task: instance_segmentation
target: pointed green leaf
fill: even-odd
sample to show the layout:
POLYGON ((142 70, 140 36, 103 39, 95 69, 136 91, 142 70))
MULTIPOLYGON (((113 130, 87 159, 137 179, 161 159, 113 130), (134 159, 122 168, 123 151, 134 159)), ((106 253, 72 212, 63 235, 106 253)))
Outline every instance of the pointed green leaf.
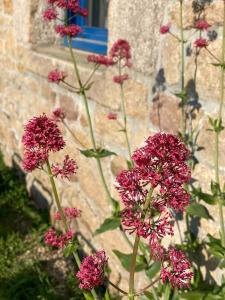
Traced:
POLYGON ((87 157, 100 158, 101 158, 113 155, 117 155, 117 154, 108 150, 104 149, 99 149, 95 151, 94 149, 87 149, 85 150, 80 150, 81 154, 82 154, 87 157))
POLYGON ((197 203, 193 203, 187 207, 186 210, 190 215, 195 216, 202 218, 209 219, 211 218, 208 211, 205 206, 202 205, 197 203))
POLYGON ((65 247, 63 252, 65 257, 67 257, 73 254, 73 251, 74 253, 77 249, 78 248, 75 242, 72 242, 70 243, 65 247))
POLYGON ((118 217, 111 217, 106 219, 105 219, 101 226, 95 231, 94 235, 97 235, 103 233, 107 231, 113 230, 119 227, 120 225, 120 218, 118 217))
POLYGON ((154 278, 159 271, 160 271, 161 267, 161 263, 159 262, 155 262, 146 270, 146 274, 150 280, 151 279, 154 278))

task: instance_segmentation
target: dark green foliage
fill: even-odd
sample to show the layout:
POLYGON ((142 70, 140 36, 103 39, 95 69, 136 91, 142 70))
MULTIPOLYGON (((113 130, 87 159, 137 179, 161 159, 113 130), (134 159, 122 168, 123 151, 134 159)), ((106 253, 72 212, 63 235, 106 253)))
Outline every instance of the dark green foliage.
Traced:
POLYGON ((24 182, 20 180, 15 169, 11 169, 5 166, 1 154, 0 157, 0 300, 27 300, 34 299, 43 300, 60 300, 64 299, 73 300, 82 300, 83 296, 77 286, 76 278, 72 273, 68 280, 60 281, 58 277, 49 272, 51 261, 37 259, 37 248, 40 246, 43 233, 49 225, 48 214, 48 210, 38 210, 34 205, 32 201, 28 196, 24 182))

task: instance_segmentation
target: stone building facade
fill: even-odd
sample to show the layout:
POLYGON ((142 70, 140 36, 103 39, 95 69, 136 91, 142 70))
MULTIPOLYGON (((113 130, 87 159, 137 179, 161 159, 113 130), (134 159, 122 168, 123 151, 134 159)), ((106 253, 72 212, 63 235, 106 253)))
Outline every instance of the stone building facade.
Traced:
MULTIPOLYGON (((32 117, 43 113, 50 114, 54 108, 60 107, 65 110, 68 124, 87 148, 91 148, 87 121, 81 97, 58 85, 50 84, 47 79, 48 72, 57 67, 68 73, 70 82, 74 82, 73 69, 68 49, 63 46, 62 40, 55 35, 52 25, 45 25, 42 19, 42 13, 45 7, 44 0, 0 0, 0 148, 8 165, 15 161, 20 165, 23 151, 21 140, 24 124, 32 117)), ((180 125, 179 99, 174 96, 180 85, 180 58, 179 43, 169 35, 160 36, 159 28, 162 23, 171 23, 173 31, 179 33, 179 1, 155 0, 110 0, 108 13, 109 47, 119 38, 127 39, 131 43, 133 68, 129 70, 129 79, 125 86, 125 94, 128 116, 128 126, 132 150, 141 145, 148 136, 159 130, 176 133, 180 125)), ((78 207, 84 212, 77 229, 98 248, 105 248, 110 257, 110 262, 116 266, 114 273, 121 271, 117 258, 110 251, 115 248, 128 253, 131 251, 117 230, 93 237, 92 233, 98 228, 106 216, 110 216, 110 209, 106 201, 104 191, 98 179, 95 161, 84 157, 78 152, 79 145, 74 144, 68 131, 62 128, 67 144, 65 151, 54 156, 55 160, 62 158, 67 152, 77 161, 79 168, 77 175, 68 183, 57 181, 63 204, 78 207)), ((194 83, 195 59, 191 52, 191 44, 198 35, 193 28, 195 16, 191 0, 185 0, 185 10, 184 17, 185 35, 190 36, 190 41, 186 44, 185 67, 185 83, 198 107, 193 125, 200 129, 199 142, 205 149, 198 153, 199 163, 196 168, 195 175, 206 192, 209 188, 213 173, 213 134, 208 130, 208 115, 215 116, 218 109, 219 97, 219 69, 212 66, 212 59, 203 48, 198 58, 197 79, 194 83)), ((113 111, 121 115, 119 89, 112 80, 115 69, 102 68, 95 74, 93 86, 88 93, 90 108, 98 144, 119 154, 102 160, 106 178, 114 197, 118 197, 115 190, 115 176, 121 169, 126 168, 126 158, 127 152, 123 135, 119 133, 116 122, 106 120, 106 115, 113 111)), ((220 58, 222 24, 223 18, 222 0, 201 1, 207 3, 204 15, 214 30, 218 33, 217 37, 210 45, 210 49, 220 58)), ((26 175, 27 186, 33 196, 43 195, 48 201, 51 212, 55 211, 49 192, 50 188, 44 174, 37 171, 26 175)), ((82 78, 86 79, 92 68, 86 61, 87 52, 75 51, 82 78)), ((204 230, 217 235, 219 226, 217 215, 217 208, 213 206, 210 210, 216 221, 202 221, 204 230)), ((225 176, 225 136, 222 132, 221 153, 221 174, 225 176)), ((143 285, 139 280, 138 285, 143 285)))

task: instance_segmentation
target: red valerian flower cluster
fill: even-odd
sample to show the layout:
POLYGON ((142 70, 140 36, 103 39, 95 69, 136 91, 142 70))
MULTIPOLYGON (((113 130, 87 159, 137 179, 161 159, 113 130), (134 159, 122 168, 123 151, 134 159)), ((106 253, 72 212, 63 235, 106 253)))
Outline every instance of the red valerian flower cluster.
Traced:
POLYGON ((55 122, 59 122, 64 120, 66 116, 64 111, 60 108, 58 108, 54 110, 52 114, 52 118, 55 122))
POLYGON ((104 251, 99 251, 92 255, 85 257, 80 266, 80 270, 77 272, 76 276, 79 280, 80 282, 79 286, 81 289, 90 290, 93 288, 102 284, 104 280, 104 269, 106 265, 108 260, 106 256, 104 251))
POLYGON ((162 25, 160 28, 160 33, 162 34, 166 34, 170 32, 170 24, 165 24, 167 25, 162 25))
POLYGON ((197 48, 206 48, 208 46, 209 42, 207 39, 203 38, 199 38, 194 41, 194 46, 197 48))
POLYGON ((114 76, 113 79, 114 82, 118 84, 122 84, 124 81, 128 80, 128 74, 124 74, 122 75, 114 76))
MULTIPOLYGON (((123 171, 117 176, 118 190, 125 207, 121 213, 122 223, 125 229, 131 233, 135 232, 139 236, 148 239, 152 258, 161 261, 162 265, 171 260, 170 251, 161 245, 161 240, 167 235, 173 235, 173 216, 170 211, 172 209, 178 212, 182 212, 189 203, 190 196, 183 187, 183 184, 188 183, 190 179, 190 169, 186 162, 189 156, 189 152, 185 145, 174 135, 163 133, 159 133, 147 139, 144 147, 136 150, 132 157, 135 165, 132 169, 123 171), (147 199, 150 199, 149 207, 145 207, 147 199)), ((175 282, 175 276, 171 276, 171 282, 174 278, 173 284, 179 287, 186 287, 182 282, 182 275, 179 282, 175 282)), ((176 268, 174 264, 173 268, 176 268)))
POLYGON ((88 62, 92 63, 96 63, 94 64, 99 65, 112 66, 114 63, 113 59, 109 57, 102 55, 98 55, 90 54, 92 55, 88 55, 87 58, 88 62))
POLYGON ((107 116, 108 120, 117 120, 118 116, 117 117, 117 113, 110 112, 107 116))
POLYGON ((44 240, 45 244, 49 245, 50 246, 58 248, 62 248, 63 249, 73 238, 73 234, 71 230, 68 230, 66 233, 62 234, 57 234, 57 233, 54 227, 51 227, 44 235, 44 240))
MULTIPOLYGON (((70 220, 75 219, 81 216, 81 210, 80 210, 76 208, 72 208, 66 207, 67 208, 63 208, 63 212, 66 218, 70 220)), ((56 212, 54 216, 54 219, 59 221, 60 219, 61 221, 61 216, 60 212, 56 212)))
POLYGON ((202 31, 204 30, 208 30, 209 26, 210 27, 209 23, 205 20, 203 19, 199 19, 201 20, 196 21, 195 26, 195 28, 202 31))
POLYGON ((52 167, 52 174, 57 177, 59 174, 61 177, 62 178, 67 178, 69 181, 70 176, 74 175, 76 172, 78 168, 76 163, 75 160, 71 159, 70 159, 69 155, 66 155, 64 159, 62 167, 61 168, 59 164, 53 164, 52 167))
MULTIPOLYGON (((43 16, 44 20, 47 22, 57 19, 58 13, 57 9, 62 9, 66 11, 69 10, 74 14, 74 17, 78 15, 79 15, 83 17, 87 17, 88 13, 89 12, 85 9, 80 7, 80 5, 79 0, 47 0, 48 8, 44 11, 43 16)), ((82 30, 81 27, 73 24, 67 24, 67 17, 66 17, 62 24, 56 25, 54 30, 62 36, 76 37, 82 30)))
POLYGON ((76 36, 80 33, 82 32, 82 31, 81 27, 73 24, 69 25, 66 25, 68 26, 62 25, 57 25, 55 28, 56 33, 60 34, 62 37, 67 35, 71 37, 75 37, 76 36))
POLYGON ((164 262, 164 263, 163 267, 161 271, 162 282, 166 282, 167 279, 171 284, 172 288, 184 288, 188 289, 189 287, 190 281, 193 275, 193 274, 190 270, 191 266, 190 263, 185 256, 183 252, 172 247, 170 247, 167 254, 167 258, 164 262))
POLYGON ((49 152, 55 152, 59 151, 64 148, 65 144, 64 140, 58 127, 54 121, 44 114, 40 116, 32 118, 25 127, 25 131, 22 140, 25 148, 24 155, 23 166, 25 171, 31 172, 36 168, 40 167, 45 163, 48 158, 49 152))
POLYGON ((57 69, 50 71, 48 75, 48 81, 50 82, 54 82, 58 84, 59 82, 64 80, 66 77, 67 76, 65 72, 57 70, 57 69))

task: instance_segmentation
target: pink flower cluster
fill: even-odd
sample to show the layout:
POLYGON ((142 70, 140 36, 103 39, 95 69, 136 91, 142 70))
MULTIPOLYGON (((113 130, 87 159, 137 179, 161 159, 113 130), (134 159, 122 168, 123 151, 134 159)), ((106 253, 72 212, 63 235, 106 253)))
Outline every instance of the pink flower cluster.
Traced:
POLYGON ((112 57, 114 61, 119 62, 121 63, 121 67, 131 67, 131 48, 129 43, 128 42, 128 41, 121 39, 120 39, 115 42, 110 50, 110 57, 112 57))
MULTIPOLYGON (((120 39, 114 43, 110 51, 109 52, 109 56, 95 55, 89 55, 87 58, 88 62, 91 62, 97 64, 101 64, 106 66, 110 66, 114 65, 120 61, 121 65, 121 67, 131 67, 131 51, 129 43, 125 40, 120 39)), ((128 76, 126 73, 124 76, 128 76)), ((125 80, 128 78, 124 79, 125 80)))
POLYGON ((58 84, 59 82, 64 80, 66 76, 66 73, 62 71, 60 71, 57 69, 50 71, 48 75, 48 81, 50 82, 54 82, 58 84))
POLYGON ((164 261, 164 265, 161 271, 161 275, 162 281, 165 283, 167 279, 171 284, 172 288, 184 288, 188 289, 189 287, 190 281, 193 276, 193 274, 190 270, 191 266, 189 261, 187 259, 184 254, 181 250, 178 250, 173 247, 170 247, 168 251, 166 260, 164 261))
POLYGON ((66 115, 65 117, 65 112, 60 108, 58 108, 54 110, 52 115, 52 119, 56 122, 59 122, 65 119, 66 115))
POLYGON ((114 82, 118 84, 123 84, 124 81, 128 80, 128 76, 129 78, 128 74, 124 74, 122 75, 114 76, 113 79, 114 82))
POLYGON ((87 58, 88 62, 97 64, 98 65, 112 66, 114 63, 113 59, 109 57, 102 55, 98 55, 90 54, 92 55, 88 55, 87 58))
MULTIPOLYGON (((87 17, 88 13, 89 12, 85 9, 80 7, 80 5, 79 0, 47 0, 48 8, 44 11, 43 16, 44 20, 47 22, 57 19, 58 13, 57 9, 64 9, 65 11, 65 16, 68 9, 69 10, 75 15, 73 16, 79 15, 83 17, 87 17)), ((56 25, 54 30, 62 36, 76 37, 81 31, 81 27, 73 24, 67 24, 67 16, 64 21, 63 19, 63 24, 56 25)))
POLYGON ((167 25, 162 25, 160 28, 160 33, 162 34, 166 34, 170 32, 170 26, 171 28, 170 24, 165 24, 167 25))
POLYGON ((64 140, 58 127, 54 121, 44 114, 40 116, 32 118, 25 127, 25 131, 23 136, 22 141, 25 147, 23 164, 24 170, 28 171, 28 172, 32 171, 36 168, 41 167, 45 163, 48 158, 49 151, 55 152, 59 151, 64 148, 65 144, 64 140))
POLYGON ((62 234, 57 234, 57 233, 54 227, 51 227, 44 235, 44 240, 45 244, 49 245, 50 246, 58 248, 62 248, 63 249, 73 238, 73 234, 71 230, 68 230, 66 233, 62 234))
POLYGON ((202 31, 204 30, 208 30, 209 26, 210 27, 209 23, 205 20, 203 19, 199 19, 201 20, 196 21, 195 26, 195 28, 202 31))
MULTIPOLYGON (((67 208, 63 208, 63 212, 66 218, 71 220, 74 219, 75 219, 81 216, 81 210, 80 210, 76 208, 72 208, 66 207, 67 208)), ((61 220, 61 216, 60 212, 56 212, 54 216, 55 220, 61 220)))
POLYGON ((60 178, 65 178, 69 179, 70 177, 71 176, 75 174, 78 168, 76 162, 72 159, 70 159, 69 155, 66 155, 64 159, 62 167, 61 168, 59 164, 53 164, 52 167, 52 172, 53 176, 57 177, 59 175, 62 177, 60 178))
POLYGON ((102 284, 104 280, 104 269, 107 263, 107 259, 104 251, 99 251, 92 255, 85 257, 80 266, 80 270, 77 272, 76 276, 79 280, 80 282, 79 286, 81 289, 90 290, 93 288, 102 284))
POLYGON ((208 46, 209 42, 207 39, 203 38, 199 38, 195 40, 194 45, 196 48, 206 48, 208 46))
POLYGON ((107 116, 108 120, 117 120, 117 116, 118 117, 116 113, 110 112, 107 116))
POLYGON ((57 25, 55 28, 56 33, 60 34, 62 37, 65 36, 75 37, 76 36, 80 33, 82 32, 82 31, 81 27, 77 25, 72 24, 70 25, 66 25, 68 26, 62 25, 57 25))
MULTIPOLYGON (((125 229, 131 233, 135 232, 139 236, 148 239, 152 257, 157 260, 159 260, 163 263, 168 260, 168 250, 161 245, 161 240, 167 235, 173 235, 173 217, 169 210, 182 211, 189 203, 190 196, 183 187, 183 184, 188 183, 190 179, 190 169, 186 162, 189 156, 189 152, 185 145, 174 135, 163 133, 158 133, 153 136, 148 138, 144 147, 136 150, 132 157, 135 165, 132 169, 123 171, 117 176, 118 190, 125 207, 121 213, 122 223, 125 229), (148 208, 144 207, 147 197, 152 197, 148 208)), ((180 277, 180 286, 182 281, 180 277)))

